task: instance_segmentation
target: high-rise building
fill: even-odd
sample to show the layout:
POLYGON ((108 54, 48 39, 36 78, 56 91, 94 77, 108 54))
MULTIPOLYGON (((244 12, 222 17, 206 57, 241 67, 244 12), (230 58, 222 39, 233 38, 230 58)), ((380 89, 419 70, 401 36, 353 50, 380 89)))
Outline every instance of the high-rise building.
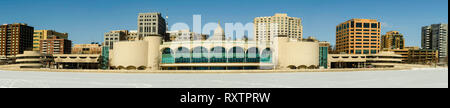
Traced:
POLYGON ((258 17, 254 19, 254 36, 255 34, 254 40, 257 41, 273 41, 274 37, 280 35, 285 35, 289 37, 291 39, 302 39, 303 37, 303 29, 302 22, 301 18, 291 17, 290 17, 286 14, 281 14, 277 13, 279 14, 275 14, 275 16, 267 17, 258 17))
POLYGON ((39 51, 40 49, 40 40, 51 39, 53 38, 51 37, 57 37, 57 39, 68 39, 68 33, 63 33, 57 32, 53 30, 34 30, 33 39, 33 51, 39 51))
POLYGON ((25 50, 26 51, 31 51, 33 47, 33 35, 34 27, 29 26, 26 24, 15 23, 17 24, 5 24, 0 26, 0 56, 4 56, 6 57, 11 56, 15 56, 19 54, 23 54, 25 50))
POLYGON ((97 44, 75 44, 73 48, 72 46, 72 54, 101 54, 102 50, 102 49, 101 45, 97 44))
POLYGON ((117 42, 124 40, 126 40, 126 36, 127 36, 129 31, 127 30, 118 30, 116 31, 112 31, 105 33, 104 38, 104 46, 108 46, 111 49, 115 48, 114 47, 114 43, 117 42))
POLYGON ((161 16, 161 13, 139 13, 138 20, 138 32, 139 40, 141 40, 144 38, 142 37, 155 36, 161 36, 165 41, 169 40, 169 36, 167 36, 166 31, 167 31, 167 27, 165 19, 161 16))
POLYGON ((433 24, 431 25, 422 27, 422 48, 425 49, 438 50, 439 54, 439 61, 443 64, 446 60, 447 55, 448 57, 448 24, 433 24))
POLYGON ((352 19, 338 25, 336 28, 336 51, 340 53, 355 54, 375 54, 379 53, 381 40, 380 41, 381 24, 375 19, 352 19))
POLYGON ((71 54, 72 46, 72 41, 65 39, 59 39, 58 37, 54 36, 50 39, 48 39, 40 40, 40 53, 47 54, 71 54))
POLYGON ((404 49, 405 45, 405 41, 403 35, 401 34, 397 31, 391 31, 387 32, 384 36, 383 34, 381 41, 382 42, 381 47, 383 49, 404 49))

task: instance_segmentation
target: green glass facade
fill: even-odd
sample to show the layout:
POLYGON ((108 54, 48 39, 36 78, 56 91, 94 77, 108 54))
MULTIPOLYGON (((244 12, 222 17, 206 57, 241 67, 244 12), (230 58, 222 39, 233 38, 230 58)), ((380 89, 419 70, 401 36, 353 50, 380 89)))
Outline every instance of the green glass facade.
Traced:
POLYGON ((215 47, 210 50, 207 49, 203 47, 197 47, 192 50, 192 52, 189 48, 181 47, 175 50, 175 51, 169 48, 163 49, 161 61, 162 64, 186 63, 272 63, 272 52, 270 48, 265 49, 261 53, 258 48, 249 48, 246 52, 243 48, 239 47, 234 47, 228 50, 228 51, 223 47, 215 47))
POLYGON ((103 46, 102 49, 102 54, 101 59, 102 57, 101 62, 101 69, 109 69, 109 47, 107 46, 103 46))
POLYGON ((328 47, 320 47, 319 52, 320 50, 319 55, 319 66, 321 67, 328 68, 328 47))

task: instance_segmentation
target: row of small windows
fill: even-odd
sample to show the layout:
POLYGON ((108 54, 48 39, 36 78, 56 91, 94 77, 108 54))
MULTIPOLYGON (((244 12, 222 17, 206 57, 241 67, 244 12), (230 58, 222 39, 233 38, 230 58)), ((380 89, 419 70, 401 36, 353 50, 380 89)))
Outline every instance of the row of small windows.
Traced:
POLYGON ((156 19, 141 19, 138 21, 156 21, 156 19))
POLYGON ((157 17, 157 15, 142 15, 138 17, 142 18, 146 17, 144 18, 153 17, 157 17))
POLYGON ((120 40, 117 38, 105 38, 105 40, 120 40))
POLYGON ((140 23, 140 25, 156 25, 156 23, 140 23))
POLYGON ((107 34, 104 36, 119 36, 119 34, 107 34))
POLYGON ((356 23, 353 21, 349 24, 350 23, 342 24, 336 28, 336 31, 340 31, 344 29, 353 28, 380 28, 380 23, 356 23))
POLYGON ((369 52, 373 54, 377 53, 379 51, 377 50, 350 50, 350 53, 361 54, 369 54, 369 52))

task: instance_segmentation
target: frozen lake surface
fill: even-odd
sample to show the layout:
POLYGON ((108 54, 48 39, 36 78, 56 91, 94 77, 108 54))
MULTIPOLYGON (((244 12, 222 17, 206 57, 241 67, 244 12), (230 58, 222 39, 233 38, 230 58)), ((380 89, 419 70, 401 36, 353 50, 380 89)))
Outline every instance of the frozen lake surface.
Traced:
POLYGON ((0 70, 0 88, 80 88, 78 87, 87 88, 324 88, 348 88, 359 87, 380 88, 390 87, 401 88, 407 88, 411 87, 416 88, 429 87, 436 88, 448 88, 448 69, 444 68, 438 69, 419 69, 396 71, 381 71, 359 72, 343 72, 311 73, 259 73, 251 74, 247 73, 237 74, 122 74, 100 73, 66 73, 44 72, 24 72, 4 71, 0 70))

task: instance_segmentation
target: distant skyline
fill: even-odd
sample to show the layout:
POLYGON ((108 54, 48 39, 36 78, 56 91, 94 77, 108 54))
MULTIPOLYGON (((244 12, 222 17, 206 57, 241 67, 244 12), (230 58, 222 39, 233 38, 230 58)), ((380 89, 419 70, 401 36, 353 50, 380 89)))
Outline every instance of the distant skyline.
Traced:
POLYGON ((406 36, 406 46, 420 46, 421 34, 421 27, 432 24, 443 23, 448 23, 448 0, 379 0, 375 1, 359 0, 238 0, 145 0, 1 0, 0 3, 5 10, 0 12, 0 23, 4 24, 9 23, 26 23, 37 30, 42 29, 51 29, 60 32, 65 32, 69 33, 69 39, 76 44, 96 42, 103 42, 103 37, 104 33, 112 30, 137 30, 137 17, 138 13, 156 12, 161 12, 164 16, 169 15, 168 19, 169 27, 173 24, 180 22, 189 24, 192 29, 192 16, 196 14, 202 15, 202 24, 220 21, 224 23, 251 23, 255 17, 268 16, 272 16, 276 13, 286 13, 292 17, 298 17, 302 19, 304 37, 313 36, 322 41, 328 41, 334 45, 335 43, 335 28, 338 24, 353 18, 357 18, 378 19, 382 24, 382 34, 393 30, 398 31, 406 36))

